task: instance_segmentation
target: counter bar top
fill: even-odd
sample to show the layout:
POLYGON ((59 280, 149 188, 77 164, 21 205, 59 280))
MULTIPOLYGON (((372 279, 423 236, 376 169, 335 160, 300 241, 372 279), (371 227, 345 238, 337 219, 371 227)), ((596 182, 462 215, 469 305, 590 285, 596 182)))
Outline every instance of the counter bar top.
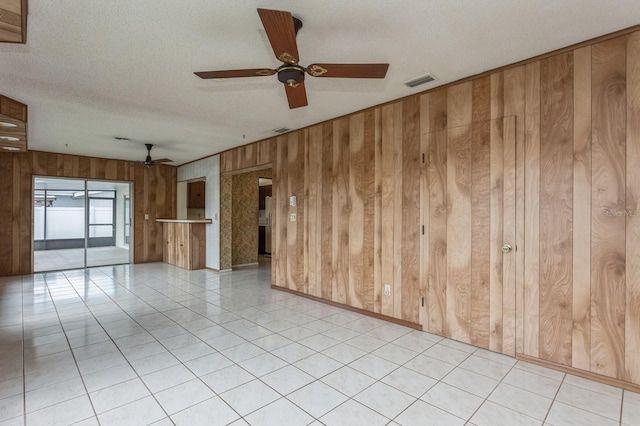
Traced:
POLYGON ((171 223, 201 223, 210 224, 212 223, 212 219, 161 219, 156 219, 156 222, 171 223))

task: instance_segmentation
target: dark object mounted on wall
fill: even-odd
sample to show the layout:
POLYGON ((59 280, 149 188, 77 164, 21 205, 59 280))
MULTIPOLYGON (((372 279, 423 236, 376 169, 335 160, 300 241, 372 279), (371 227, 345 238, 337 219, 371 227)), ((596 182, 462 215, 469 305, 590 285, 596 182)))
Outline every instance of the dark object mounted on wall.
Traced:
POLYGON ((0 95, 0 152, 27 152, 27 105, 21 103, 7 97, 0 95))
POLYGON ((26 44, 27 17, 27 8, 28 10, 27 0, 0 0, 0 42, 9 43, 17 43, 26 44))
POLYGON ((190 182, 188 185, 188 208, 199 209, 205 209, 205 195, 206 181, 197 181, 195 182, 190 182))

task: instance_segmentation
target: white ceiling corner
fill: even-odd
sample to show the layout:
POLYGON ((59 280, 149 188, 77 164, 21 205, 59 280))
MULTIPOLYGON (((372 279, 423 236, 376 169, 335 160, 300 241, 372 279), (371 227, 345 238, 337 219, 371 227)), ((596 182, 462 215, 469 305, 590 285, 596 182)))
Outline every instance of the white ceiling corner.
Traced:
POLYGON ((280 127, 299 128, 414 93, 640 23, 640 3, 636 0, 544 0, 407 0, 401 1, 327 0, 313 2, 236 0, 219 1, 205 0, 29 0, 27 45, 0 44, 0 93, 29 105, 29 149, 141 161, 146 155, 145 143, 154 143, 153 158, 168 157, 177 165, 273 135, 269 130, 280 127), (280 63, 275 59, 256 11, 258 7, 290 11, 304 22, 297 38, 302 66, 317 62, 341 63, 390 62, 388 74, 383 81, 306 78, 309 106, 293 110, 288 108, 283 88, 275 76, 212 81, 196 78, 194 71, 268 67, 276 68, 280 63), (440 78, 435 82, 409 90, 402 82, 428 72, 440 78), (113 136, 129 137, 129 142, 114 141, 113 136))

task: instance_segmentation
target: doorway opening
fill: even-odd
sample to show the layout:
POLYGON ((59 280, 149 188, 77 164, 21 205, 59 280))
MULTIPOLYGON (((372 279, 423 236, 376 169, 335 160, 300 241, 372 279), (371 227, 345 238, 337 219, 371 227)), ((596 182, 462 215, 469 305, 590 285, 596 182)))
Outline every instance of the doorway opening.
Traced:
POLYGON ((131 203, 131 183, 124 182, 34 177, 33 192, 33 271, 38 272, 130 263, 132 238, 131 203))
POLYGON ((270 266, 271 243, 267 241, 267 222, 269 218, 266 207, 261 206, 260 178, 265 185, 272 179, 272 170, 271 163, 263 166, 221 174, 220 187, 220 271, 251 267, 270 266), (264 240, 264 248, 260 245, 264 240), (264 233, 264 238, 260 236, 264 233))
POLYGON ((258 211, 259 215, 258 226, 258 263, 261 264, 271 263, 272 239, 272 178, 258 177, 258 211))

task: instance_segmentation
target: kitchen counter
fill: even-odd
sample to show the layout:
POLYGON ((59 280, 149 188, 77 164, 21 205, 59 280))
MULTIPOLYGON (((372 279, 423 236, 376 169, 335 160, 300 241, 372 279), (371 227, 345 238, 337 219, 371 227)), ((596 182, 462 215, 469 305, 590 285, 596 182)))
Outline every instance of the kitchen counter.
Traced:
POLYGON ((199 223, 210 224, 212 223, 212 219, 156 219, 157 222, 170 223, 199 223))
POLYGON ((201 269, 206 267, 206 224, 213 222, 209 219, 197 220, 156 219, 156 221, 162 223, 163 231, 163 235, 165 243, 163 249, 163 261, 170 264, 186 269, 201 269))

